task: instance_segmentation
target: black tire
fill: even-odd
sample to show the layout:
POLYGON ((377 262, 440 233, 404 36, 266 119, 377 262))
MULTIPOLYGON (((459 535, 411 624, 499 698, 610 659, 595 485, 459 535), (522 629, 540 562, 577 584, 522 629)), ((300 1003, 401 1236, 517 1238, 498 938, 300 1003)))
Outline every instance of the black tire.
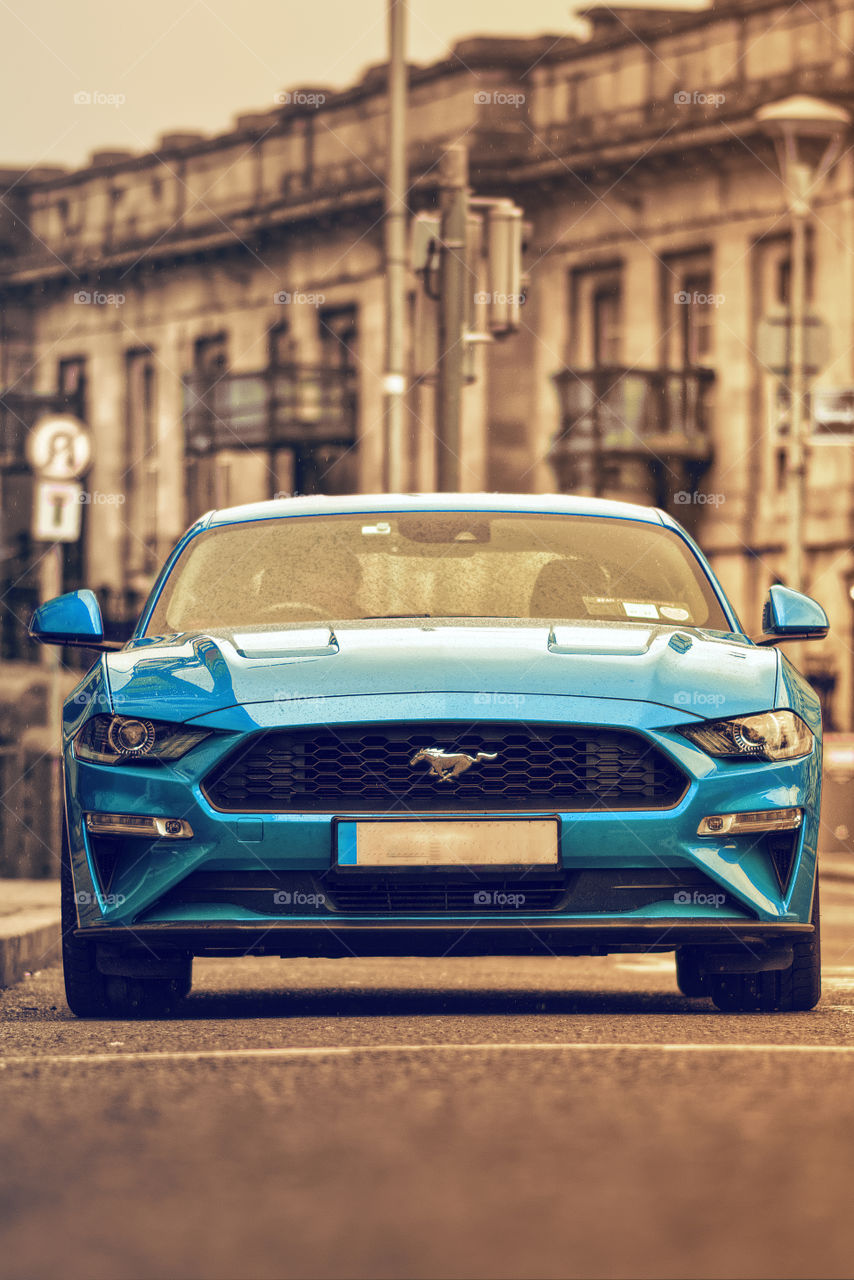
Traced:
POLYGON ((812 913, 815 933, 794 943, 793 964, 786 969, 752 974, 731 974, 714 976, 712 980, 712 999, 719 1010, 726 1012, 790 1012, 811 1010, 818 1004, 821 994, 821 965, 819 888, 816 882, 812 913))
POLYGON ((697 948, 683 947, 676 950, 676 978, 679 989, 683 995, 693 998, 699 998, 710 997, 712 988, 711 978, 701 970, 698 962, 699 954, 697 948))
POLYGON ((94 943, 73 937, 78 921, 67 834, 64 828, 61 863, 61 900, 62 954, 66 999, 71 1012, 80 1018, 140 1018, 169 1016, 180 999, 190 991, 192 962, 188 956, 186 974, 180 979, 108 977, 100 973, 97 967, 94 943))

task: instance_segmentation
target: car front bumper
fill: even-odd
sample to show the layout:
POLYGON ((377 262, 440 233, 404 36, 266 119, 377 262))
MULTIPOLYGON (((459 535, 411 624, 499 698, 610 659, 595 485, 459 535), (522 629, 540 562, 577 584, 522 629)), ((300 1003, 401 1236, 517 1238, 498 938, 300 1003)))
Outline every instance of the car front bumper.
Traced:
MULTIPOLYGON (((674 713, 641 704, 615 704, 608 717, 614 725, 633 727, 670 755, 687 775, 686 792, 672 809, 559 812, 559 872, 570 878, 575 871, 663 871, 675 878, 675 891, 625 910, 574 909, 571 894, 557 910, 495 909, 478 905, 437 913, 388 910, 378 913, 270 903, 261 911, 215 898, 176 906, 175 892, 196 873, 271 877, 271 893, 282 876, 306 876, 320 891, 336 875, 335 820, 346 816, 357 822, 390 814, 223 813, 210 806, 200 784, 240 733, 254 732, 296 709, 252 707, 252 723, 243 707, 206 719, 231 734, 227 741, 215 736, 172 765, 118 767, 83 763, 67 743, 65 761, 68 832, 80 934, 105 943, 188 949, 198 954, 250 952, 284 955, 547 953, 672 949, 686 945, 773 949, 779 940, 810 932, 815 876, 821 753, 779 764, 716 762, 666 725, 674 713), (795 807, 804 809, 803 825, 793 838, 792 870, 781 885, 760 837, 697 837, 698 824, 709 814, 795 807), (108 884, 98 870, 99 852, 85 827, 86 812, 182 817, 193 827, 191 840, 123 840, 108 884), (682 873, 701 875, 722 900, 710 905, 706 894, 677 895, 682 873)), ((525 709, 528 720, 583 722, 581 699, 529 699, 525 709)), ((506 710, 470 706, 467 698, 441 712, 462 720, 506 719, 506 710)), ((397 698, 389 705, 388 718, 429 718, 421 700, 397 698)), ((348 699, 340 699, 334 713, 344 724, 354 720, 348 699)), ((318 724, 332 719, 328 702, 315 710, 318 724)), ((543 817, 543 812, 513 812, 507 818, 543 817)), ((486 888, 495 880, 485 868, 477 869, 486 888)), ((477 818, 472 812, 454 814, 451 798, 446 816, 477 818)), ((312 708, 301 705, 301 723, 310 722, 312 708)), ((438 814, 393 815, 433 821, 438 814)), ((369 719, 383 718, 376 699, 369 719)))

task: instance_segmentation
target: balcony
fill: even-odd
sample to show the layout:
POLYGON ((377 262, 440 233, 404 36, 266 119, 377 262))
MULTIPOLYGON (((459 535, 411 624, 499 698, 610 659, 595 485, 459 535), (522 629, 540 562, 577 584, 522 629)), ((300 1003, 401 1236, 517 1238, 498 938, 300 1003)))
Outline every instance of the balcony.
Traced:
POLYGON ((693 489, 711 459, 710 418, 715 373, 710 369, 644 370, 615 367, 603 367, 590 370, 564 369, 553 376, 562 410, 562 426, 548 453, 562 491, 624 497, 666 506, 675 491, 693 489))
POLYGON ((183 378, 185 446, 188 456, 198 458, 228 449, 250 448, 255 449, 303 448, 323 444, 350 444, 356 439, 357 409, 355 370, 297 364, 273 366, 258 373, 228 373, 212 379, 210 375, 188 375, 183 378))

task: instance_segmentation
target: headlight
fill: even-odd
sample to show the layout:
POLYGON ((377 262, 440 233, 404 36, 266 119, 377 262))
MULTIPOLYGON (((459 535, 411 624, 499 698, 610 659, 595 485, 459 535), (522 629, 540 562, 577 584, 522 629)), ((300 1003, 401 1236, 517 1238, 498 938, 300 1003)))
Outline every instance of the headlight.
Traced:
POLYGON ((73 751, 80 760, 105 764, 127 764, 137 761, 170 761, 178 759, 208 736, 213 731, 157 720, 126 716, 96 715, 86 722, 75 738, 73 751))
POLYGON ((711 755, 742 760, 777 761, 793 759, 808 755, 812 751, 814 736, 803 720, 791 711, 784 710, 718 720, 679 728, 679 732, 711 755))

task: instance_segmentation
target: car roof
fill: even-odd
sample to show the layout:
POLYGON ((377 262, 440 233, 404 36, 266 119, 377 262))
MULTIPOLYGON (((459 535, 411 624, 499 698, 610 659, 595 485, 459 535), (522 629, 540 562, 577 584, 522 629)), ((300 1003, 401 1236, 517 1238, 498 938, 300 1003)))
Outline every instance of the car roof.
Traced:
POLYGON ((417 493, 413 494, 387 494, 319 495, 276 499, 211 511, 200 523, 207 527, 300 515, 349 514, 436 511, 507 512, 592 516, 638 520, 672 527, 675 522, 655 507, 604 499, 563 494, 451 493, 417 493))

